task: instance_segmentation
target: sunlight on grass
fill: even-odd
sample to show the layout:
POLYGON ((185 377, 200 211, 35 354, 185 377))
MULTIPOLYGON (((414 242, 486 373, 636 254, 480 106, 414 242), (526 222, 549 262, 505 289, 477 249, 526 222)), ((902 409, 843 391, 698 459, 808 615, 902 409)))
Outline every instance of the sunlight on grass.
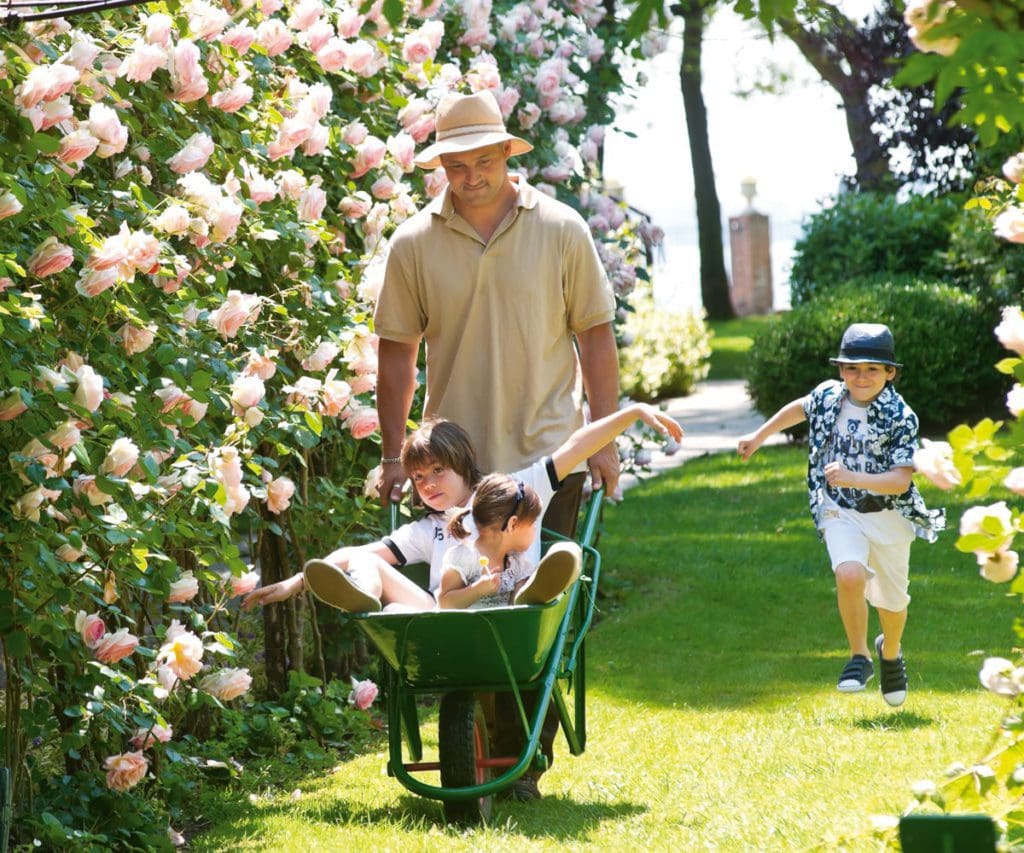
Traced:
MULTIPOLYGON (((980 758, 1006 705, 978 685, 977 672, 984 655, 1004 652, 1013 642, 1011 624, 1017 602, 978 578, 970 557, 956 553, 949 532, 934 546, 915 543, 911 576, 912 605, 905 642, 911 695, 901 711, 884 705, 875 679, 862 694, 841 695, 833 685, 847 655, 824 550, 810 524, 803 484, 804 450, 781 446, 765 449, 746 465, 726 455, 695 460, 636 489, 623 505, 609 509, 600 548, 621 598, 606 602, 589 644, 588 747, 585 755, 571 758, 560 738, 554 767, 542 779, 543 801, 531 804, 498 804, 491 827, 462 831, 444 826, 439 805, 413 796, 384 774, 384 747, 303 782, 297 800, 282 790, 256 802, 227 804, 215 830, 191 838, 194 850, 497 850, 736 850, 879 849, 870 832, 872 814, 896 815, 909 803, 912 782, 937 777, 953 762, 980 758)), ((437 742, 427 726, 427 751, 437 742)), ((950 511, 954 528, 962 506, 950 511)))
POLYGON ((747 354, 752 345, 754 335, 772 320, 770 315, 747 317, 709 323, 713 336, 711 342, 711 364, 708 378, 713 380, 726 379, 745 379, 745 365, 747 354))

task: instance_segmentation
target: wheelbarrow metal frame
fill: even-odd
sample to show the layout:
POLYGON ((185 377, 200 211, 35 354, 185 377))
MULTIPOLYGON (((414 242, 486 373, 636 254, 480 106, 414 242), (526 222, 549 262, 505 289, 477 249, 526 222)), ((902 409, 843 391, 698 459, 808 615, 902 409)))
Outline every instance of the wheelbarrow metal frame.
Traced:
MULTIPOLYGON (((355 614, 351 616, 381 653, 388 704, 389 742, 388 773, 414 794, 446 802, 460 802, 490 796, 508 788, 531 767, 543 766, 544 758, 539 751, 541 729, 549 705, 553 700, 572 755, 580 755, 586 746, 585 679, 585 640, 593 618, 601 566, 601 556, 591 543, 595 540, 600 517, 602 492, 598 490, 589 500, 578 538, 584 556, 581 576, 560 599, 547 605, 474 610, 396 614, 355 614), (456 788, 427 784, 411 773, 436 769, 440 763, 422 763, 422 743, 415 700, 418 695, 508 690, 515 696, 526 741, 518 759, 490 759, 488 768, 508 767, 504 772, 481 784, 456 788), (417 660, 414 635, 421 622, 426 629, 438 616, 493 640, 491 648, 504 668, 504 679, 464 679, 457 673, 431 672, 432 661, 417 660), (521 621, 538 624, 540 632, 549 632, 557 624, 553 639, 541 662, 520 656, 513 660, 502 638, 502 626, 521 621), (537 691, 538 697, 531 719, 527 718, 520 691, 537 691), (574 695, 572 713, 560 682, 574 695), (408 763, 403 754, 403 738, 408 746, 408 763)), ((569 538, 545 531, 546 537, 570 542, 569 538)), ((393 522, 398 517, 392 506, 393 522)))

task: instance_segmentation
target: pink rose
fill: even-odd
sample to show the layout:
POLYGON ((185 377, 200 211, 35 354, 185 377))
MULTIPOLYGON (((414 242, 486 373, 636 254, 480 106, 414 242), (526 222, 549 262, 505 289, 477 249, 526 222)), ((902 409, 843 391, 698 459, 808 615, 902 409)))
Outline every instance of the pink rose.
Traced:
POLYGON ((236 290, 230 290, 226 301, 217 309, 209 314, 209 321, 221 336, 227 338, 234 338, 237 334, 242 325, 255 321, 258 316, 261 305, 260 297, 252 294, 244 294, 236 290))
POLYGON ((1010 242, 1019 243, 1024 243, 1024 207, 1010 206, 997 216, 994 222, 994 231, 997 236, 1010 242))
POLYGON ((372 68, 376 52, 375 48, 368 42, 362 39, 358 39, 347 46, 344 68, 362 76, 367 76, 367 72, 372 68))
POLYGON ((439 196, 448 185, 448 180, 446 172, 443 168, 438 168, 427 173, 424 178, 425 190, 429 198, 435 198, 439 196))
POLYGON ((264 383, 257 375, 242 375, 237 377, 232 384, 231 393, 232 409, 236 415, 242 415, 246 410, 259 404, 263 399, 266 393, 264 383))
POLYGON ((168 45, 171 33, 173 26, 173 20, 167 15, 163 13, 155 13, 144 18, 145 28, 145 41, 151 44, 168 45))
POLYGON ((107 503, 113 500, 112 496, 102 491, 97 485, 95 476, 91 475, 83 475, 76 478, 73 484, 73 493, 77 496, 84 496, 88 501, 91 506, 99 506, 107 503))
POLYGON ((299 222, 315 222, 320 218, 327 201, 326 193, 318 186, 314 185, 306 188, 300 197, 297 211, 299 222))
POLYGON ((247 363, 243 372, 248 375, 253 375, 257 376, 265 381, 270 379, 275 375, 277 367, 274 358, 277 354, 276 350, 268 351, 264 353, 260 353, 254 350, 249 351, 247 363))
POLYGON ((74 260, 73 251, 70 247, 59 242, 56 237, 50 236, 40 244, 28 260, 27 267, 30 275, 40 278, 59 273, 68 267, 74 260))
POLYGON ((373 183, 370 191, 374 198, 385 200, 389 200, 395 195, 396 189, 396 184, 390 177, 383 175, 373 183))
POLYGON ((118 70, 118 75, 132 82, 144 82, 149 81, 156 70, 165 66, 168 60, 166 50, 158 44, 150 44, 141 40, 137 40, 133 51, 125 57, 118 70))
POLYGON ((352 677, 352 690, 349 695, 348 702, 353 705, 359 710, 366 710, 372 705, 378 694, 378 687, 372 680, 358 680, 352 677))
POLYGON ((210 41, 217 37, 230 21, 230 15, 222 8, 215 7, 203 0, 192 0, 185 7, 188 17, 190 31, 197 39, 210 41))
POLYGON ((935 485, 942 489, 947 490, 960 483, 962 478, 959 472, 953 464, 952 453, 952 447, 946 442, 933 442, 927 439, 922 439, 922 447, 914 452, 914 469, 925 476, 935 485))
POLYGON ((329 142, 330 134, 329 128, 325 125, 321 123, 317 123, 313 127, 309 136, 302 144, 302 152, 308 156, 315 156, 320 154, 326 149, 329 142))
POLYGON ((115 440, 101 466, 101 472, 116 477, 124 477, 137 463, 139 456, 139 448, 130 438, 122 437, 115 440))
POLYGON ((433 60, 437 50, 437 45, 433 44, 431 39, 423 33, 422 29, 408 34, 404 38, 402 48, 402 56, 405 61, 412 64, 421 64, 429 60, 433 60))
POLYGON ((337 20, 337 28, 339 36, 346 39, 356 37, 362 29, 366 19, 364 15, 359 14, 356 6, 348 6, 342 8, 337 20))
POLYGON ((174 734, 171 726, 164 727, 158 724, 155 724, 148 728, 138 728, 130 740, 130 744, 139 750, 145 749, 150 747, 157 743, 168 743, 174 734))
POLYGON ((295 484, 288 478, 283 476, 274 479, 267 484, 267 509, 277 515, 289 507, 291 499, 295 491, 295 484))
POLYGON ((201 670, 202 664, 203 646, 201 640, 193 633, 184 629, 177 620, 173 620, 165 635, 165 640, 158 653, 157 658, 158 663, 164 666, 176 678, 184 681, 189 679, 201 670))
POLYGON ((356 147, 356 155, 350 177, 354 179, 362 176, 371 170, 379 167, 383 162, 386 151, 386 144, 378 138, 370 136, 361 144, 356 147))
POLYGON ((198 580, 194 576, 193 571, 186 571, 175 581, 171 583, 169 594, 167 600, 170 603, 182 603, 190 601, 198 594, 199 588, 198 580))
POLYGON ((139 639, 128 632, 128 628, 121 628, 115 632, 104 634, 96 644, 94 648, 94 655, 96 659, 104 663, 115 663, 132 654, 139 644, 139 639))
POLYGON ((75 403, 90 412, 96 411, 103 399, 103 377, 98 374, 88 365, 83 365, 75 371, 77 383, 74 399, 75 403))
POLYGON ((212 139, 208 134, 200 132, 191 136, 182 149, 167 162, 171 170, 179 174, 185 174, 203 168, 214 151, 214 144, 212 139))
POLYGON ((181 39, 171 51, 171 77, 173 86, 171 96, 175 100, 186 103, 200 99, 208 93, 208 84, 200 60, 200 52, 194 43, 187 39, 181 39))
POLYGON ((314 55, 336 34, 335 29, 328 20, 319 19, 310 26, 305 32, 305 41, 308 48, 314 55))
POLYGON ((979 574, 988 581, 995 583, 1002 583, 1010 581, 1017 574, 1019 557, 1015 551, 1001 550, 991 554, 979 554, 977 558, 979 566, 979 574))
POLYGON ((118 269, 116 267, 100 270, 85 268, 76 283, 76 289, 79 294, 91 298, 97 296, 115 285, 118 280, 118 269))
POLYGON ((238 110, 252 99, 254 92, 253 88, 245 82, 236 82, 228 89, 219 91, 214 94, 211 100, 212 106, 226 113, 232 113, 238 110))
POLYGON ((259 573, 255 571, 251 571, 238 576, 231 576, 229 579, 232 597, 238 597, 247 594, 257 587, 259 580, 259 573))
POLYGON ((29 110, 41 101, 52 101, 69 92, 80 79, 80 71, 72 66, 60 62, 49 65, 39 65, 32 69, 17 90, 16 105, 29 110))
POLYGON ((292 36, 284 22, 276 18, 271 18, 263 21, 257 28, 256 42, 267 51, 268 56, 276 56, 288 50, 292 43, 292 36))
POLYGON ((288 27, 298 31, 306 31, 320 18, 324 11, 323 4, 318 0, 301 0, 294 7, 292 14, 288 18, 288 27))
POLYGON ((95 649, 100 640, 107 632, 104 622, 97 613, 87 614, 83 611, 78 611, 75 622, 75 628, 79 633, 85 646, 90 649, 95 649))
POLYGON ((114 791, 124 792, 138 784, 145 776, 148 770, 148 760, 141 751, 136 751, 107 757, 103 768, 107 770, 106 779, 107 787, 114 791))
POLYGON ((315 59, 324 71, 330 73, 336 72, 345 67, 347 51, 347 44, 342 38, 332 37, 327 40, 314 51, 315 59))
POLYGON ((222 36, 220 40, 221 44, 234 48, 240 54, 246 53, 256 39, 256 30, 251 26, 244 24, 239 24, 228 29, 222 36))
POLYGON ((358 409, 346 418, 345 424, 349 429, 354 438, 358 440, 366 438, 376 432, 379 426, 379 422, 377 413, 375 409, 367 407, 358 409))
POLYGON ((1016 417, 1020 417, 1024 412, 1024 387, 1019 383, 1015 383, 1007 395, 1006 404, 1009 411, 1016 417))
POLYGON ((1024 317, 1020 308, 1015 306, 1007 306, 1002 309, 1002 319, 995 329, 995 334, 1004 347, 1013 351, 1020 355, 1024 355, 1024 317))
POLYGON ((127 355, 133 355, 144 351, 152 345, 155 335, 151 329, 144 327, 138 327, 126 322, 115 334, 121 341, 127 355))
POLYGON ((53 446, 62 450, 68 451, 80 441, 81 435, 78 423, 73 420, 67 420, 54 430, 46 434, 46 440, 53 446))
POLYGON ((325 370, 341 351, 338 345, 330 341, 326 341, 320 343, 315 351, 305 358, 301 363, 303 368, 308 371, 318 371, 325 370))
POLYGON ((366 215, 372 207, 373 203, 369 195, 363 191, 357 191, 354 195, 346 196, 339 205, 339 209, 343 215, 350 219, 359 219, 366 215))
POLYGON ((128 129, 121 123, 116 111, 102 103, 96 103, 91 106, 89 115, 88 126, 89 132, 100 141, 96 152, 98 157, 106 158, 123 151, 128 143, 128 129))
POLYGON ((348 383, 334 378, 338 370, 331 370, 323 383, 322 392, 323 397, 320 408, 322 414, 333 417, 338 416, 346 407, 351 397, 352 391, 348 383))
POLYGON ((205 676, 200 683, 201 689, 214 696, 221 701, 229 701, 245 693, 249 690, 252 680, 247 669, 228 668, 215 673, 205 676))
POLYGON ((355 147, 361 145, 368 137, 368 131, 365 125, 359 121, 354 121, 345 127, 342 132, 342 138, 344 142, 355 147))
POLYGON ((16 391, 1 399, 0 400, 0 421, 9 421, 14 419, 28 409, 21 396, 20 392, 16 391))
POLYGON ((0 220, 5 219, 11 216, 15 215, 21 211, 23 207, 21 203, 14 194, 10 192, 5 192, 0 198, 0 220))
POLYGON ((1012 469, 1005 477, 1003 483, 1008 489, 1018 494, 1024 495, 1024 467, 1018 467, 1012 469))

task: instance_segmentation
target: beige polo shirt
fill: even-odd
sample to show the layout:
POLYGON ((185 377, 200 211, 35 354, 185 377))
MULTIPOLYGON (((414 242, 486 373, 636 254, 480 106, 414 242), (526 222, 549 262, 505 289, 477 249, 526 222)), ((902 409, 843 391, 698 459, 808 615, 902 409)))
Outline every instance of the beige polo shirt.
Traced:
POLYGON ((463 426, 472 438, 483 471, 514 471, 555 450, 581 424, 582 381, 572 335, 613 320, 615 299, 585 221, 574 210, 518 180, 518 202, 487 244, 454 209, 449 190, 399 227, 393 236, 383 285, 375 312, 375 332, 382 338, 407 343, 425 338, 427 371, 425 416, 443 416, 463 426))

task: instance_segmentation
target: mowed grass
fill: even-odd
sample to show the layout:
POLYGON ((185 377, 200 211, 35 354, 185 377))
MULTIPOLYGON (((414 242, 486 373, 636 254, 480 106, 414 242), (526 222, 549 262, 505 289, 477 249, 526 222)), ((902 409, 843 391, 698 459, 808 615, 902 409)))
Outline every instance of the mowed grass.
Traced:
MULTIPOLYGON (((444 826, 439 805, 410 795, 384 772, 385 746, 300 784, 301 794, 272 789, 255 806, 230 793, 205 806, 214 828, 190 839, 194 850, 716 850, 880 849, 871 832, 871 815, 896 815, 908 804, 913 781, 938 778, 950 763, 981 758, 1007 705, 980 687, 976 675, 985 654, 1004 654, 1011 645, 1015 600, 978 578, 971 559, 954 551, 952 531, 931 547, 919 540, 913 547, 911 613, 905 640, 912 693, 900 711, 883 704, 875 679, 863 694, 840 695, 833 686, 847 654, 836 610, 831 574, 807 513, 803 482, 805 455, 798 447, 763 448, 747 465, 726 454, 698 459, 631 490, 624 504, 608 509, 600 550, 621 594, 607 603, 588 644, 588 748, 574 759, 559 739, 554 768, 542 779, 543 801, 530 804, 499 804, 490 827, 462 831, 444 826)), ((934 505, 949 497, 930 490, 925 494, 934 505)), ((955 527, 961 508, 952 507, 951 526, 955 527)))
POLYGON ((710 369, 708 378, 714 380, 746 378, 745 367, 748 352, 752 345, 754 335, 772 320, 771 315, 737 318, 732 320, 709 322, 712 333, 710 369))

